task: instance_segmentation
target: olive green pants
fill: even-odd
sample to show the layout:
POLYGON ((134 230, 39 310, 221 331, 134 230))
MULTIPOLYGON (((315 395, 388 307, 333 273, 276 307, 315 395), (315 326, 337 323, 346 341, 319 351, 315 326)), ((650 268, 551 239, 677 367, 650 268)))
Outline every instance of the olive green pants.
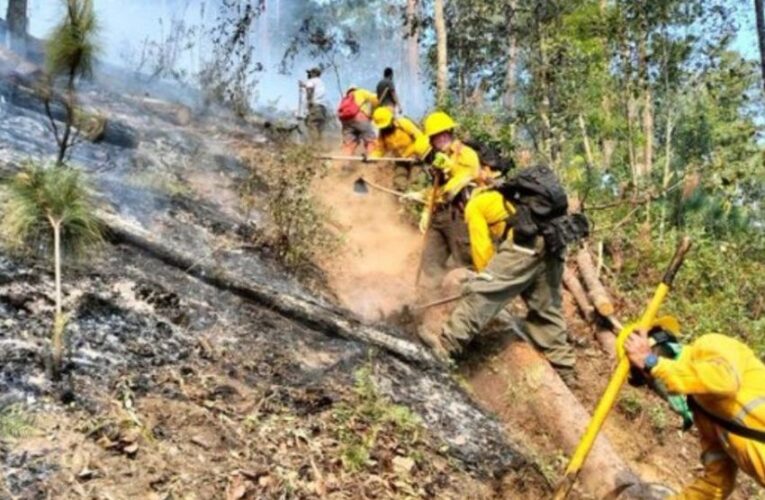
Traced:
POLYGON ((474 337, 482 331, 491 320, 498 316, 513 299, 520 295, 527 304, 528 311, 524 327, 526 336, 547 358, 555 368, 572 368, 575 362, 573 346, 568 342, 566 325, 561 306, 561 282, 565 262, 562 256, 545 254, 543 239, 537 238, 535 249, 538 255, 531 255, 514 249, 511 241, 506 241, 501 244, 498 252, 481 275, 467 284, 466 290, 469 294, 459 302, 443 329, 441 340, 445 348, 452 354, 461 352, 474 337))
POLYGON ((409 187, 412 170, 412 167, 410 163, 394 162, 393 188, 399 191, 407 191, 409 187))
POLYGON ((453 267, 467 267, 472 265, 470 251, 468 230, 464 218, 463 211, 454 205, 437 210, 432 219, 430 227, 425 237, 425 243, 422 258, 422 270, 421 285, 429 292, 435 292, 439 290, 443 279, 449 269, 448 264, 451 256, 453 267))

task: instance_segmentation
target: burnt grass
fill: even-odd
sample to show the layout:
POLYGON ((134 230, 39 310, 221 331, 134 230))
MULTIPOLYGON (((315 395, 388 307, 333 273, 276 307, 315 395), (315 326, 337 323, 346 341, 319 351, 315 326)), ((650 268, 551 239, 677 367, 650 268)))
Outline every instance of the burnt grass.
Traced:
POLYGON ((0 386, 4 407, 19 405, 36 418, 35 429, 19 441, 10 439, 0 449, 6 493, 13 498, 70 498, 76 493, 108 492, 115 498, 167 498, 196 491, 196 498, 214 498, 231 489, 246 492, 244 498, 315 496, 322 493, 345 492, 343 497, 412 495, 462 498, 485 487, 467 471, 472 469, 480 478, 498 465, 486 466, 467 453, 457 462, 452 449, 426 429, 427 411, 406 429, 378 415, 397 408, 385 393, 410 398, 410 406, 422 408, 438 389, 438 381, 413 380, 412 368, 382 353, 370 352, 365 346, 313 332, 265 309, 198 282, 181 271, 161 266, 132 248, 115 246, 88 264, 97 274, 82 267, 67 268, 64 292, 70 317, 67 329, 67 356, 62 379, 53 383, 46 374, 52 311, 52 278, 42 263, 23 262, 4 255, 0 260, 0 310, 3 316, 0 357, 0 386), (372 372, 376 411, 339 418, 338 413, 360 406, 356 375, 361 368, 372 372))
MULTIPOLYGON (((0 498, 243 498, 308 498, 332 494, 339 498, 408 496, 450 498, 490 497, 496 493, 491 483, 511 471, 534 489, 536 474, 526 469, 524 457, 509 443, 500 423, 478 407, 446 371, 413 366, 388 353, 371 350, 367 345, 315 330, 192 276, 189 271, 163 263, 137 248, 112 241, 98 253, 77 263, 67 260, 64 272, 64 310, 69 316, 65 335, 66 353, 60 381, 49 377, 50 338, 54 305, 51 262, 0 253, 0 420, 10 408, 19 409, 33 421, 31 428, 0 436, 0 498), (357 374, 369 373, 369 383, 360 390, 357 374)), ((243 142, 268 144, 264 130, 234 121, 217 110, 197 110, 193 127, 178 127, 136 107, 125 97, 90 84, 82 95, 83 102, 133 128, 138 142, 130 147, 83 142, 74 149, 72 163, 88 173, 104 209, 198 259, 199 266, 224 268, 239 278, 329 306, 334 301, 317 270, 304 280, 279 264, 267 247, 254 244, 267 223, 259 212, 241 213, 239 187, 255 175, 237 158, 236 147, 243 142)), ((8 103, 0 104, 0 174, 10 176, 27 157, 48 158, 55 150, 43 115, 8 103)))

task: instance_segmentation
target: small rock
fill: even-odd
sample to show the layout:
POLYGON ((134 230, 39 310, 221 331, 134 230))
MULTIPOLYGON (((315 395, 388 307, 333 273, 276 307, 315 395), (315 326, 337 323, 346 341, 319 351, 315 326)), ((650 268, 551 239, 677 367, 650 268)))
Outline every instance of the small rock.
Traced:
POLYGON ((410 474, 415 465, 416 465, 414 460, 408 457, 396 456, 392 461, 394 470, 400 474, 410 474))
POLYGON ((258 481, 259 486, 266 488, 272 485, 273 483, 273 479, 270 475, 266 475, 259 478, 258 481))
POLYGON ((139 448, 138 444, 137 443, 133 443, 123 448, 123 452, 127 455, 130 456, 134 456, 137 452, 139 448))
POLYGON ((196 435, 191 438, 191 442, 201 447, 206 450, 210 450, 213 446, 207 437, 203 435, 196 435))

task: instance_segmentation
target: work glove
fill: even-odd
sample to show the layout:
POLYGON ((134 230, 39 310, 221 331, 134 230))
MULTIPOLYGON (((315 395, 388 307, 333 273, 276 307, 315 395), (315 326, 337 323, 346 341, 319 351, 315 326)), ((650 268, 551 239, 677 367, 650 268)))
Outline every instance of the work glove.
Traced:
POLYGON ((430 226, 431 219, 431 215, 430 210, 425 209, 422 213, 419 224, 419 228, 421 233, 425 234, 430 226))
POLYGON ((442 170, 446 168, 449 162, 449 158, 445 154, 441 152, 437 152, 434 157, 432 164, 435 167, 442 170))
POLYGON ((399 199, 403 200, 415 202, 424 202, 424 195, 423 191, 412 191, 404 194, 399 199))

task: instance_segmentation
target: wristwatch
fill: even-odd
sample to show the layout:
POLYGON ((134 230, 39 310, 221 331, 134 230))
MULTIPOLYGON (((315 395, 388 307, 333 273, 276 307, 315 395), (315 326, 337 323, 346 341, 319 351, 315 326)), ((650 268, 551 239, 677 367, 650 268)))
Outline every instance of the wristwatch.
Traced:
POLYGON ((651 353, 644 358, 644 363, 645 371, 646 371, 650 373, 653 368, 658 364, 658 358, 655 353, 651 353))

